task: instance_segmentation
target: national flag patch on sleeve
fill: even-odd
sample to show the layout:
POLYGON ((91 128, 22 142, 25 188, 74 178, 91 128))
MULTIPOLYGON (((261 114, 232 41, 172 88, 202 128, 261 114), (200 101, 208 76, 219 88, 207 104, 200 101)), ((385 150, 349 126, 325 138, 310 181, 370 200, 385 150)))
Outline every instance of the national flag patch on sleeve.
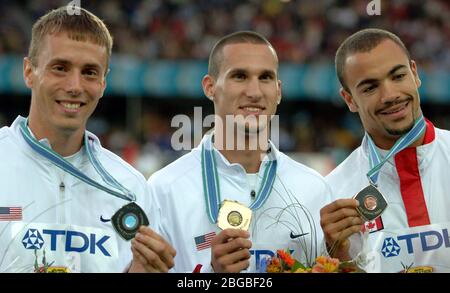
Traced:
POLYGON ((211 232, 209 233, 195 237, 194 239, 196 246, 197 251, 199 251, 211 247, 211 242, 214 237, 215 237, 216 233, 215 232, 211 232))
POLYGON ((366 221, 362 226, 362 232, 366 232, 366 231, 370 233, 376 232, 384 229, 384 228, 381 216, 371 221, 366 221))
POLYGON ((21 221, 22 219, 22 207, 0 207, 0 221, 21 221))

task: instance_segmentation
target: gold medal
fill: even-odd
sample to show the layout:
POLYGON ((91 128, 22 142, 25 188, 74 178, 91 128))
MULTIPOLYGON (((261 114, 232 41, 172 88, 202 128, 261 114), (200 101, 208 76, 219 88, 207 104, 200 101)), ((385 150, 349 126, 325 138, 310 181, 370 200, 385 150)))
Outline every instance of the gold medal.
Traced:
POLYGON ((223 230, 228 228, 237 229, 248 230, 250 225, 252 215, 252 211, 247 207, 243 205, 236 201, 224 200, 219 211, 218 222, 218 227, 223 230))

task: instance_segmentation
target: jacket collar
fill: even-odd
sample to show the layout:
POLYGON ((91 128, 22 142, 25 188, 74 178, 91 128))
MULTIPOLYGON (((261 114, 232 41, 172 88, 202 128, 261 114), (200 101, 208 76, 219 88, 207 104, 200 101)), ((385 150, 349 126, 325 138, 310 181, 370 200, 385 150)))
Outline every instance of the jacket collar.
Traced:
MULTIPOLYGON (((240 175, 245 176, 246 172, 244 168, 241 164, 237 163, 230 163, 226 157, 217 149, 213 145, 213 150, 215 155, 217 168, 219 172, 231 175, 239 176, 240 175)), ((272 156, 277 160, 279 169, 281 158, 281 152, 278 150, 273 142, 269 140, 271 157, 272 156)), ((197 152, 200 160, 201 154, 201 148, 205 141, 211 137, 214 133, 207 133, 202 139, 200 143, 193 151, 197 152)), ((259 174, 263 175, 264 169, 264 165, 266 164, 261 164, 259 170, 259 174)), ((269 160, 269 154, 266 154, 263 159, 263 162, 269 160)))
MULTIPOLYGON (((427 164, 428 161, 430 161, 435 148, 436 132, 435 127, 432 122, 425 118, 426 126, 424 141, 422 145, 415 147, 408 147, 400 153, 404 151, 412 148, 416 148, 417 154, 418 163, 420 168, 424 168, 427 164)), ((361 146, 363 151, 363 155, 366 160, 368 160, 368 144, 366 136, 364 136, 361 146)), ((376 147, 378 152, 383 156, 387 154, 389 150, 383 150, 377 147, 376 147)), ((392 157, 389 161, 390 165, 395 166, 395 157, 392 157)), ((385 164, 384 168, 386 166, 389 164, 385 164)))
MULTIPOLYGON (((12 124, 10 128, 15 139, 19 142, 21 147, 27 154, 32 155, 32 157, 40 161, 50 165, 53 163, 41 156, 35 154, 34 150, 28 145, 22 135, 20 128, 21 123, 27 119, 19 115, 12 124)), ((90 162, 86 154, 85 148, 83 145, 79 152, 69 157, 69 161, 70 159, 75 158, 73 162, 71 161, 74 165, 83 165, 90 162)), ((90 132, 86 130, 86 133, 93 142, 93 151, 98 152, 101 147, 100 141, 97 136, 90 132)), ((42 138, 39 142, 51 148, 51 146, 47 138, 42 138)), ((33 134, 30 129, 30 133, 34 136, 33 134)))

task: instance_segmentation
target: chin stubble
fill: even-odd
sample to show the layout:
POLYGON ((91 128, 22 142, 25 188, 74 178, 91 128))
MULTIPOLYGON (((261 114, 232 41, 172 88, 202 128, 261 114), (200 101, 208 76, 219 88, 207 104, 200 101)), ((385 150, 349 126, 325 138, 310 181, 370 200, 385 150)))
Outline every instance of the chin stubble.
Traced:
POLYGON ((407 127, 400 129, 395 129, 385 128, 387 132, 391 135, 400 136, 405 134, 409 132, 414 126, 414 119, 407 127))

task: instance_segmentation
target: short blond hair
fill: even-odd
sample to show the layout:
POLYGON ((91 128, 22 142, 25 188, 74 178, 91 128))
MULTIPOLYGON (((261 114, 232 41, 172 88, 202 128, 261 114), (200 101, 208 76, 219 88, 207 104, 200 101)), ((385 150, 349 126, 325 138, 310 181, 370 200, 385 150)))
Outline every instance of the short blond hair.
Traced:
POLYGON ((107 49, 107 67, 112 51, 113 41, 109 31, 103 21, 90 12, 83 8, 80 8, 80 13, 71 15, 67 12, 67 6, 64 6, 49 12, 40 18, 33 26, 32 31, 32 35, 28 53, 28 57, 33 65, 37 66, 37 58, 41 44, 46 35, 62 32, 66 32, 68 34, 69 38, 78 41, 88 41, 103 46, 107 49))

